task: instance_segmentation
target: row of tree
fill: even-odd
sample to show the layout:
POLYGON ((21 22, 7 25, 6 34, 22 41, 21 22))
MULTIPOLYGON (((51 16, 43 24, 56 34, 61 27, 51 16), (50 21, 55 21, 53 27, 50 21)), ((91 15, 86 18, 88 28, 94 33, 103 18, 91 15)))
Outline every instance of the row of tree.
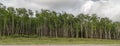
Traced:
POLYGON ((15 35, 20 36, 18 37, 24 36, 26 35, 30 37, 30 36, 34 36, 35 34, 35 36, 44 37, 57 37, 55 38, 59 37, 74 38, 92 38, 109 39, 120 39, 120 22, 113 22, 107 18, 102 18, 98 17, 94 14, 93 13, 90 17, 90 15, 80 14, 76 16, 72 15, 73 14, 63 13, 57 13, 54 11, 45 10, 41 10, 41 12, 33 12, 32 10, 23 8, 19 8, 7 7, 7 9, 4 5, 0 4, 0 36, 10 36, 15 35), (33 17, 34 16, 36 17, 33 17))

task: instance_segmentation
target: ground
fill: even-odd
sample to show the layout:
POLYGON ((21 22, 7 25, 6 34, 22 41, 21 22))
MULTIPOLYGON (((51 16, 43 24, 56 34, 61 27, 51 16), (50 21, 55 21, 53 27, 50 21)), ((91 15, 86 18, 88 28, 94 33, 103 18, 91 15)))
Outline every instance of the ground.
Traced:
POLYGON ((120 44, 85 44, 73 45, 62 45, 58 44, 60 45, 0 45, 1 46, 120 46, 120 44))
MULTIPOLYGON (((76 45, 77 46, 78 45, 79 46, 79 44, 82 46, 81 44, 86 45, 92 44, 95 45, 101 44, 100 45, 102 44, 105 45, 107 44, 109 46, 109 43, 111 45, 112 44, 120 44, 120 40, 116 40, 106 39, 95 39, 81 38, 22 38, 24 37, 15 38, 11 37, 13 38, 9 37, 0 37, 0 45, 32 45, 36 46, 37 45, 41 45, 42 43, 42 46, 46 45, 44 46, 46 46, 50 44, 53 44, 50 46, 56 45, 54 46, 58 45, 57 46, 61 45, 59 46, 64 45, 66 46, 69 45, 67 46, 72 45, 76 45), (66 44, 67 44, 68 45, 66 45, 66 44)), ((119 46, 120 46, 120 45, 119 45, 119 46)))

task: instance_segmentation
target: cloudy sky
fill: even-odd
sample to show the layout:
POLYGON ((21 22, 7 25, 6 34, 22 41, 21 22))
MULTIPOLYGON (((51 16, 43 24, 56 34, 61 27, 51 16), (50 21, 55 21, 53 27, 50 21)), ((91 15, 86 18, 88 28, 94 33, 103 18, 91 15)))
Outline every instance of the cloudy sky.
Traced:
POLYGON ((64 12, 71 13, 75 15, 80 14, 78 13, 82 13, 87 14, 87 13, 91 14, 95 13, 99 15, 97 16, 104 17, 108 17, 113 20, 116 21, 120 21, 120 17, 119 19, 120 15, 120 2, 119 4, 120 0, 0 0, 0 2, 7 6, 10 6, 18 8, 26 8, 30 9, 35 10, 45 9, 54 10, 58 12, 64 12))

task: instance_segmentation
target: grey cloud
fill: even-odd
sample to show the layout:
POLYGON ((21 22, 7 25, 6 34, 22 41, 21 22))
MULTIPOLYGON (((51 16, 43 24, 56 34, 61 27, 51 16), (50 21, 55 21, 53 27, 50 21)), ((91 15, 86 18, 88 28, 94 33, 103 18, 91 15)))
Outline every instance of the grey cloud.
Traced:
POLYGON ((99 0, 91 0, 94 1, 101 1, 99 0))

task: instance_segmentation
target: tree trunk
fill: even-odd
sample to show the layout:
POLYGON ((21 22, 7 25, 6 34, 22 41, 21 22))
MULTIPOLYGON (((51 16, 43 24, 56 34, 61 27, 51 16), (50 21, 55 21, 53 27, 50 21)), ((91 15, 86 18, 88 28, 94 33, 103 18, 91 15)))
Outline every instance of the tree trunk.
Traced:
POLYGON ((81 38, 83 38, 83 27, 81 23, 81 38))

